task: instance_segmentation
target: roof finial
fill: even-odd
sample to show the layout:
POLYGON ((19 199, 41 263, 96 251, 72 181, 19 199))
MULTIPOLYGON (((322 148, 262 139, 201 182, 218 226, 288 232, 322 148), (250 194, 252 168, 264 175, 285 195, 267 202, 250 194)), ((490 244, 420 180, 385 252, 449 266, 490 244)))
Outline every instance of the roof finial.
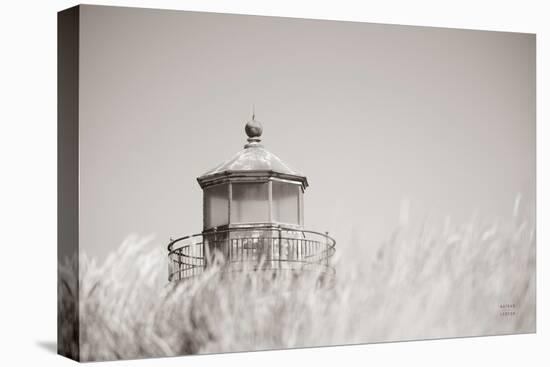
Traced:
POLYGON ((262 125, 259 121, 255 120, 255 104, 253 104, 252 116, 252 120, 249 121, 245 126, 245 131, 248 137, 248 144, 245 145, 245 148, 249 148, 254 146, 258 146, 261 140, 260 136, 262 135, 263 129, 262 125))

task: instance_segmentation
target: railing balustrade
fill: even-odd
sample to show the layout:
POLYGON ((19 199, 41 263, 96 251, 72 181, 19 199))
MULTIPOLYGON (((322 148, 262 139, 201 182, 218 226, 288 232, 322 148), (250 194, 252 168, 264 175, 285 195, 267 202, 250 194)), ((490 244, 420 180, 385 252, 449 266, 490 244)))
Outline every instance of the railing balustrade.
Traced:
POLYGON ((318 271, 324 273, 334 273, 330 260, 335 251, 335 240, 326 234, 300 229, 280 227, 265 227, 251 226, 226 229, 188 236, 172 240, 168 246, 169 268, 169 281, 191 278, 198 275, 209 265, 218 262, 225 271, 255 271, 264 270, 268 271, 289 270, 293 271, 308 270, 318 271))

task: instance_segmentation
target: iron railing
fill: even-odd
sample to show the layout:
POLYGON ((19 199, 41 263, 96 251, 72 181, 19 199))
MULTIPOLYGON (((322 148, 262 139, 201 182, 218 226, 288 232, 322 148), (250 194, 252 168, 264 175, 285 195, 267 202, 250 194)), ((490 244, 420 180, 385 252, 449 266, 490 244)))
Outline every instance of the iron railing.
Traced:
POLYGON ((289 270, 311 270, 326 273, 335 273, 329 261, 335 251, 335 240, 326 234, 307 230, 283 227, 263 226, 247 226, 206 232, 171 240, 168 246, 169 268, 169 281, 189 278, 201 274, 205 267, 217 263, 225 271, 251 271, 266 270, 270 271, 289 270))

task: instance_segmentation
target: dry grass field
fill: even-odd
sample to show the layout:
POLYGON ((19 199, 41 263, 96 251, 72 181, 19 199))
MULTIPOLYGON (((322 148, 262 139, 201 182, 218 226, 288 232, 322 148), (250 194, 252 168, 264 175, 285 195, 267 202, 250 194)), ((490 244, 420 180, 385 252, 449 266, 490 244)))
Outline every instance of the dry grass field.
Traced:
MULTIPOLYGON (((448 222, 439 228, 427 225, 417 230, 400 225, 389 239, 370 252, 373 256, 341 256, 336 262, 337 274, 333 282, 320 282, 315 273, 297 276, 256 273, 251 275, 223 274, 213 267, 193 281, 167 284, 166 248, 159 246, 151 251, 150 239, 128 238, 104 263, 99 264, 80 255, 80 360, 91 361, 223 352, 287 348, 420 339, 535 332, 535 224, 519 218, 517 206, 508 220, 485 222, 475 217, 459 226, 448 222)), ((60 283, 60 295, 67 295, 76 291, 75 284, 67 279, 60 283)), ((71 306, 60 297, 60 311, 71 306)), ((70 328, 62 323, 61 329, 70 328)))

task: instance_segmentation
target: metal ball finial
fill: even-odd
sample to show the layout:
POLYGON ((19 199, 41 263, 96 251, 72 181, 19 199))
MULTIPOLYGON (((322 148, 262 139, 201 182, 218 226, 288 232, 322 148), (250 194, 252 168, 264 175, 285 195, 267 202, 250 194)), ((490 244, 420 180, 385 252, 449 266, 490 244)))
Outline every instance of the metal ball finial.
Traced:
POLYGON ((263 129, 262 124, 258 121, 253 118, 253 119, 248 122, 245 127, 245 131, 248 137, 251 138, 258 138, 262 135, 263 129))
POLYGON ((261 136, 263 131, 263 127, 261 123, 259 121, 255 120, 255 113, 253 110, 252 119, 245 126, 245 132, 248 137, 248 139, 247 139, 249 143, 246 147, 250 146, 251 143, 259 143, 261 140, 261 136))

